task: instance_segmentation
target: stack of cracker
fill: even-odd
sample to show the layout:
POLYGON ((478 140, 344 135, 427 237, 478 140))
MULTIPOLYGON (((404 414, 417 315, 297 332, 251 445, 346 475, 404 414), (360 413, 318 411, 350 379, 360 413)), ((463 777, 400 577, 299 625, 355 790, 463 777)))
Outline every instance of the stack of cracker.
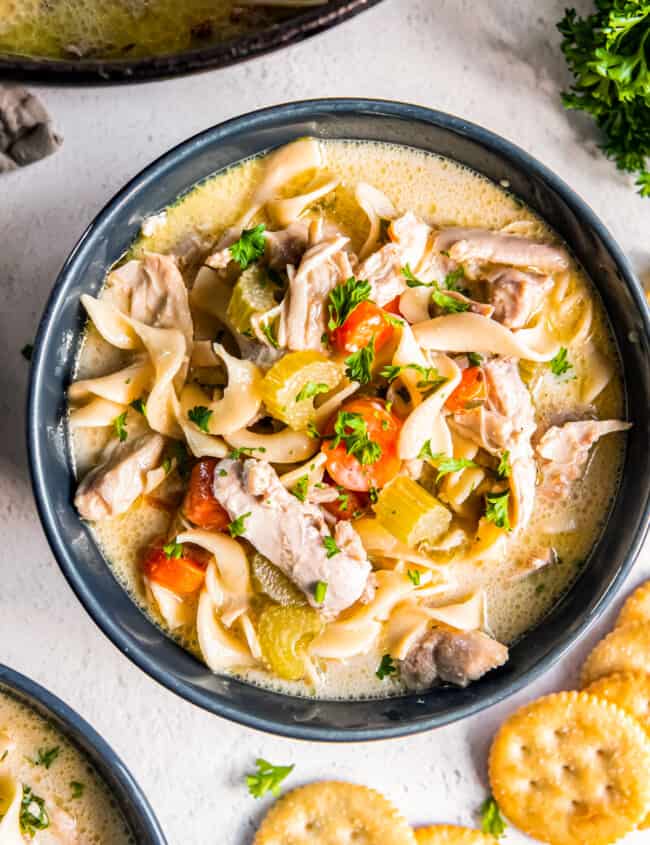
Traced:
POLYGON ((454 826, 438 825, 413 830, 400 813, 384 796, 372 789, 356 784, 331 781, 324 781, 310 784, 293 790, 278 800, 263 820, 254 840, 254 845, 341 845, 347 843, 358 845, 498 845, 497 840, 476 830, 454 826))
POLYGON ((564 692, 545 697, 520 708, 500 727, 490 753, 489 772, 493 793, 504 814, 524 832, 550 845, 609 845, 635 829, 650 827, 650 582, 645 583, 627 600, 612 632, 596 646, 581 669, 581 692, 564 692))

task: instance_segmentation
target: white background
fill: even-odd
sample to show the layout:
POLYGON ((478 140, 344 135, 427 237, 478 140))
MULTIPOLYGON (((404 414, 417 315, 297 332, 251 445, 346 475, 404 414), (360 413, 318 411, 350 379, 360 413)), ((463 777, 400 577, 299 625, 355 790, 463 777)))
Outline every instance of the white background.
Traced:
MULTIPOLYGON (((79 235, 113 193, 152 159, 195 132, 243 112, 289 100, 325 96, 369 96, 409 101, 458 114, 489 128, 519 144, 557 172, 593 206, 628 253, 641 277, 650 278, 648 243, 650 200, 637 197, 630 180, 598 154, 590 121, 564 112, 559 101, 559 89, 568 82, 554 24, 562 15, 565 0, 501 1, 387 0, 378 7, 332 31, 280 53, 224 71, 137 86, 76 89, 38 88, 66 139, 62 150, 50 159, 0 179, 0 561, 0 659, 44 684, 87 718, 125 760, 149 798, 172 845, 207 843, 247 845, 266 804, 248 797, 243 778, 257 756, 297 766, 290 784, 323 778, 344 778, 373 786, 389 795, 413 823, 440 821, 472 824, 485 792, 485 754, 494 729, 517 704, 575 682, 576 669, 591 644, 609 628, 625 592, 650 574, 648 548, 610 612, 553 672, 520 695, 464 723, 409 739, 345 746, 309 744, 262 735, 202 712, 163 689, 137 669, 103 637, 72 594, 50 553, 38 521, 29 486, 23 435, 23 416, 28 367, 19 350, 33 338, 37 322, 59 268, 79 235)), ((649 832, 629 838, 630 843, 650 842, 649 832)), ((505 842, 525 841, 511 832, 505 842)))

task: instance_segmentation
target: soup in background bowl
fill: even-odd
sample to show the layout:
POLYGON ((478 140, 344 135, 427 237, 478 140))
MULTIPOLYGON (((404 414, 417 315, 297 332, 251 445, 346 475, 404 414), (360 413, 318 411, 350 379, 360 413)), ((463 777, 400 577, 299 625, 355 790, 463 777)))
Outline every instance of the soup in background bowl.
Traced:
POLYGON ((84 721, 59 700, 33 682, 5 667, 0 667, 0 836, 8 842, 37 841, 41 843, 91 843, 95 845, 131 845, 136 842, 162 845, 165 841, 149 805, 121 761, 84 721))
MULTIPOLYGON (((457 717, 516 688, 556 654, 589 619, 614 581, 611 569, 594 594, 599 552, 612 538, 604 529, 622 473, 625 437, 635 444, 635 412, 626 420, 622 372, 614 333, 607 322, 607 277, 580 248, 590 215, 573 232, 559 185, 519 151, 485 151, 505 145, 477 129, 409 107, 370 105, 365 115, 346 102, 325 105, 315 121, 298 118, 310 104, 287 107, 289 127, 268 138, 281 109, 259 114, 257 133, 232 123, 160 162, 104 212, 103 231, 120 237, 91 258, 84 243, 71 263, 91 260, 95 278, 78 291, 92 321, 85 337, 76 313, 77 344, 69 345, 66 379, 74 372, 69 420, 61 414, 69 485, 73 462, 81 482, 74 501, 89 526, 76 522, 93 559, 90 571, 107 585, 105 561, 150 621, 170 638, 154 648, 171 648, 183 684, 209 686, 190 698, 234 718, 296 735, 344 739, 404 732, 457 717), (410 120, 417 120, 436 137, 414 149, 401 135, 410 120), (238 140, 238 155, 219 166, 211 159, 231 131, 238 140), (140 217, 125 208, 139 190, 154 193, 140 217), (554 183, 544 204, 525 179, 554 183), (139 238, 116 225, 115 216, 143 226, 139 238), (311 135, 262 158, 256 154, 306 134, 311 135), (166 178, 163 202, 160 176, 176 175, 176 194, 166 178), (573 600, 581 606, 579 616, 563 616, 573 600), (211 678, 190 655, 204 661, 217 674, 211 678), (187 166, 194 174, 180 187, 187 166)), ((617 542, 635 548, 643 523, 633 523, 617 542)), ((107 595, 92 589, 92 613, 105 617, 107 595)), ((644 337, 637 331, 621 355, 640 352, 644 337)))

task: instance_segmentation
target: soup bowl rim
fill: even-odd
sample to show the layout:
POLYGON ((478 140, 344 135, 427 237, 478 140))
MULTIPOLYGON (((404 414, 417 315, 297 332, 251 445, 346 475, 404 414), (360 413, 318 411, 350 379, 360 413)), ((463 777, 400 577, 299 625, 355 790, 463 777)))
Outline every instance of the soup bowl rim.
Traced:
MULTIPOLYGON (((359 98, 324 98, 287 103, 256 110, 213 126, 176 145, 138 173, 100 211, 71 252, 54 285, 39 326, 33 353, 26 424, 29 463, 36 504, 45 533, 63 574, 93 620, 120 651, 156 681, 187 700, 211 712, 248 727, 293 738, 332 742, 372 740, 403 736, 434 728, 470 716, 518 692, 554 665, 603 613, 632 567, 647 534, 650 511, 650 491, 643 504, 645 520, 627 542, 627 550, 597 602, 530 667, 486 695, 477 695, 460 707, 451 707, 446 712, 403 719, 399 718, 400 698, 374 699, 383 704, 393 702, 397 716, 393 725, 390 714, 380 727, 311 725, 308 719, 291 721, 257 714, 198 684, 192 684, 166 667, 111 617, 98 597, 86 588, 80 565, 59 531, 48 493, 47 470, 43 464, 38 412, 42 401, 45 360, 41 350, 53 330, 52 313, 74 278, 77 263, 94 231, 134 192, 150 187, 160 176, 203 147, 237 132, 251 133, 267 119, 299 117, 316 121, 320 115, 389 117, 430 123, 439 128, 466 137, 508 161, 527 167, 574 212, 582 224, 594 230, 612 259, 634 303, 645 342, 650 338, 650 318, 644 303, 642 288, 620 247, 595 213, 568 185, 534 157, 497 134, 461 118, 428 108, 394 101, 359 98)), ((231 678, 249 688, 251 696, 264 694, 278 699, 277 711, 287 696, 231 678)), ((353 708, 358 700, 351 699, 330 703, 353 708)), ((143 612, 133 602, 133 613, 143 612)), ((149 619, 152 629, 161 630, 149 619)), ((73 509, 71 500, 64 506, 73 509)), ((231 165, 243 159, 233 158, 231 165)))

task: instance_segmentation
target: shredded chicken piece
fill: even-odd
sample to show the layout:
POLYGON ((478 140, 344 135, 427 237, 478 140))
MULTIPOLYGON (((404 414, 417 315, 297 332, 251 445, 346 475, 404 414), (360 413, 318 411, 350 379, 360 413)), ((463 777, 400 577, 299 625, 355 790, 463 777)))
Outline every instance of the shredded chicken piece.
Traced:
POLYGON ((448 252, 451 259, 462 264, 475 262, 528 268, 543 273, 553 273, 565 270, 569 267, 569 257, 564 249, 542 244, 530 239, 481 229, 451 228, 439 232, 436 241, 436 248, 442 252, 448 252))
POLYGON ((402 293, 407 287, 403 269, 407 264, 413 272, 419 272, 420 265, 429 253, 429 241, 432 228, 418 219, 412 212, 408 212, 401 217, 393 221, 389 228, 390 242, 371 254, 358 268, 358 277, 368 281, 372 288, 371 299, 379 305, 384 305, 402 293))
POLYGON ((408 688, 418 691, 423 691, 430 688, 436 680, 455 684, 464 687, 496 668, 505 664, 508 658, 508 648, 494 639, 477 630, 465 632, 434 627, 415 644, 401 663, 400 676, 408 688))
POLYGON ((214 476, 214 495, 233 520, 242 518, 242 536, 279 568, 304 592, 310 603, 331 617, 355 603, 364 592, 371 568, 359 536, 349 521, 341 521, 336 524, 332 539, 338 550, 331 554, 324 541, 331 536, 321 509, 309 502, 301 502, 282 485, 274 469, 267 462, 250 459, 243 462, 226 459, 218 463, 214 476), (314 589, 319 580, 328 584, 324 602, 319 605, 314 599, 314 589))
POLYGON ((290 276, 288 313, 286 319, 287 346, 290 350, 323 349, 322 335, 326 332, 327 306, 330 291, 351 274, 351 266, 344 248, 349 240, 343 236, 336 236, 321 241, 308 249, 303 256, 295 275, 290 276))
POLYGON ((540 459, 540 467, 543 479, 540 490, 545 496, 555 498, 566 498, 570 491, 572 483, 581 478, 586 468, 591 448, 599 438, 613 432, 621 432, 630 429, 633 424, 617 420, 587 420, 567 422, 559 426, 550 426, 536 444, 536 452, 540 459))
POLYGON ((146 485, 146 474, 160 464, 165 443, 164 439, 161 435, 152 433, 130 440, 125 443, 117 443, 109 451, 104 461, 95 467, 83 478, 76 492, 75 505, 82 518, 93 521, 99 520, 126 512, 140 495, 144 492, 146 485))
POLYGON ((500 268, 493 271, 485 277, 489 285, 490 299, 494 307, 494 319, 511 329, 521 328, 527 324, 532 316, 540 307, 546 295, 554 285, 551 277, 530 272, 526 273, 512 268, 500 268))
POLYGON ((187 288, 174 258, 156 253, 147 253, 142 260, 132 260, 112 272, 108 278, 107 297, 120 311, 149 326, 160 328, 173 328, 182 331, 190 350, 193 342, 193 322, 189 306, 187 288))

